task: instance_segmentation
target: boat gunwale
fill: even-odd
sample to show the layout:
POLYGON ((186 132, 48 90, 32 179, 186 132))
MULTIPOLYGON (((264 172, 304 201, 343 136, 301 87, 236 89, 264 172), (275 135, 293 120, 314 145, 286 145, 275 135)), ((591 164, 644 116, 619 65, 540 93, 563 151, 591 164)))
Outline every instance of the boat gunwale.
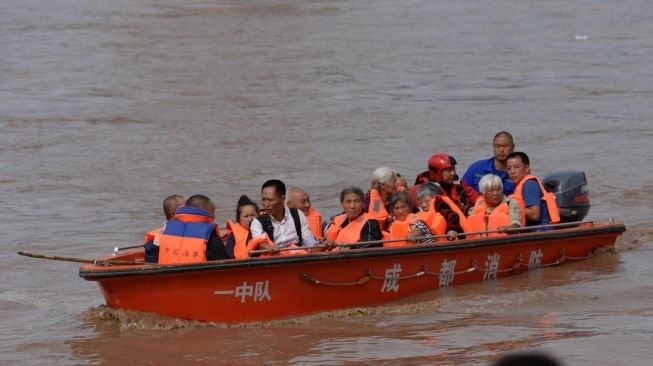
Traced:
MULTIPOLYGON (((99 280, 111 278, 141 276, 164 275, 179 273, 223 270, 239 268, 328 261, 375 257, 396 256, 423 253, 454 251, 502 245, 512 245, 527 242, 546 240, 566 239, 580 237, 594 236, 609 233, 622 234, 626 229, 625 225, 620 223, 594 223, 589 227, 580 227, 538 232, 526 233, 488 238, 466 239, 449 244, 427 243, 402 247, 393 247, 389 248, 377 247, 335 252, 321 252, 298 255, 280 256, 237 260, 231 259, 206 262, 174 265, 166 265, 148 264, 132 266, 119 265, 115 266, 105 266, 89 264, 82 265, 79 270, 79 276, 87 280, 99 280)), ((98 260, 109 260, 116 257, 105 257, 98 260)), ((127 255, 134 252, 126 252, 127 255)))

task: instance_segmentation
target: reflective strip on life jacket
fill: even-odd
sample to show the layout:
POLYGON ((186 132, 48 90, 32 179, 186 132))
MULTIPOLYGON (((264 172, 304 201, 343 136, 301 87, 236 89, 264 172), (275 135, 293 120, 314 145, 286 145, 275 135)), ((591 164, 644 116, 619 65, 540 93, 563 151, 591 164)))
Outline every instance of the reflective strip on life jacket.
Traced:
POLYGON ((529 174, 523 178, 515 188, 514 193, 508 197, 515 199, 520 204, 522 226, 526 227, 525 204, 523 197, 523 187, 526 181, 531 180, 531 179, 536 181, 540 188, 542 193, 542 200, 546 202, 551 224, 560 223, 560 216, 559 209, 556 202, 554 193, 548 192, 537 177, 529 174))
POLYGON ((370 189, 369 200, 370 200, 367 214, 369 218, 374 219, 378 221, 381 229, 384 229, 387 220, 389 215, 385 207, 385 204, 381 198, 380 193, 375 188, 370 189))
MULTIPOLYGON (((487 206, 482 197, 477 202, 474 208, 474 213, 468 217, 467 221, 471 231, 494 231, 501 227, 508 227, 510 223, 510 217, 509 206, 507 202, 503 202, 494 208, 488 216, 487 211, 487 206)), ((506 233, 491 232, 480 235, 482 236, 493 237, 507 235, 506 233)))
POLYGON ((312 207, 310 207, 306 218, 312 233, 317 240, 320 241, 324 239, 324 236, 322 224, 322 217, 320 213, 312 207))

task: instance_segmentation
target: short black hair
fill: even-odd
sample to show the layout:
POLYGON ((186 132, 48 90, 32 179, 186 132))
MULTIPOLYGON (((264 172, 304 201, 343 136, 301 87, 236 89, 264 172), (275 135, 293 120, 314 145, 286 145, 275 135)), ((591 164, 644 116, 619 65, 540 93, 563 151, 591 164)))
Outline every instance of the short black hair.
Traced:
POLYGON ((353 186, 345 188, 341 192, 340 197, 340 201, 341 205, 344 202, 345 196, 352 193, 357 195, 364 203, 365 199, 365 194, 364 194, 362 189, 358 187, 354 186, 353 186))
POLYGON ((250 205, 254 207, 257 213, 259 212, 259 208, 257 204, 250 199, 247 195, 242 195, 239 199, 237 204, 236 213, 236 221, 239 222, 241 215, 242 208, 246 206, 250 206, 250 205))
POLYGON ((519 158, 522 162, 523 164, 531 166, 530 165, 530 161, 528 155, 523 152, 514 152, 509 155, 508 154, 507 160, 514 158, 519 158))
POLYGON ((538 366, 560 366, 561 364, 555 359, 545 354, 541 353, 534 353, 510 354, 502 357, 494 363, 493 362, 492 366, 519 366, 523 365, 538 366))
POLYGON ((272 187, 276 188, 275 189, 276 194, 280 196, 281 197, 286 195, 286 187, 284 183, 280 180, 276 179, 266 181, 262 186, 261 189, 262 192, 265 188, 272 187))
MULTIPOLYGON (((200 194, 195 194, 197 195, 193 195, 186 200, 185 206, 190 207, 200 208, 208 212, 213 204, 210 198, 204 195, 200 194)), ((212 214, 214 213, 210 212, 208 213, 212 214)))

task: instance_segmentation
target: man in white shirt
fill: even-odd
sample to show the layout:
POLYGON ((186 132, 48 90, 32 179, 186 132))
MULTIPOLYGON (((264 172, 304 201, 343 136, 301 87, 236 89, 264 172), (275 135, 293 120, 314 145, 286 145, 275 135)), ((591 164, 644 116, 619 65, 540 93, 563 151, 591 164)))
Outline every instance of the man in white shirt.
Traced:
POLYGON ((304 213, 296 208, 290 209, 284 203, 285 201, 286 189, 285 185, 281 180, 267 180, 262 186, 261 193, 262 209, 265 213, 252 221, 250 225, 250 231, 253 238, 267 234, 277 247, 262 245, 258 248, 276 250, 276 248, 285 248, 293 244, 303 247, 313 247, 317 242, 310 229, 308 222, 304 213))

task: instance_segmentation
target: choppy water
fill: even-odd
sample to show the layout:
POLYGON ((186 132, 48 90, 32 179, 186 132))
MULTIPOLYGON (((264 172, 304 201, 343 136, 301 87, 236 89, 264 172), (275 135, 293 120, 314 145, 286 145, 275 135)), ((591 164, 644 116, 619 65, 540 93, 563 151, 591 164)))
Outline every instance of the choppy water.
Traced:
POLYGON ((508 350, 532 348, 548 351, 571 365, 648 365, 653 354, 650 348, 653 309, 649 270, 653 261, 652 167, 649 159, 653 138, 653 4, 647 1, 376 1, 336 0, 294 1, 74 1, 10 0, 0 3, 0 187, 4 197, 0 259, 0 365, 229 364, 327 364, 340 363, 482 365, 508 350), (459 174, 475 160, 491 155, 490 136, 503 129, 513 132, 518 148, 530 154, 534 172, 541 175, 560 168, 585 170, 590 181, 592 205, 589 219, 614 218, 627 224, 629 230, 620 240, 617 253, 605 253, 588 261, 534 271, 499 281, 436 291, 388 305, 238 327, 187 322, 101 308, 102 299, 96 285, 77 278, 77 265, 17 257, 17 250, 90 257, 108 253, 114 246, 138 243, 144 232, 161 224, 160 202, 166 195, 204 193, 219 202, 218 219, 230 219, 239 194, 255 196, 263 180, 275 177, 308 190, 315 206, 327 215, 337 213, 337 192, 349 183, 365 186, 373 168, 387 164, 410 178, 424 169, 429 154, 447 150, 459 160, 459 174))

